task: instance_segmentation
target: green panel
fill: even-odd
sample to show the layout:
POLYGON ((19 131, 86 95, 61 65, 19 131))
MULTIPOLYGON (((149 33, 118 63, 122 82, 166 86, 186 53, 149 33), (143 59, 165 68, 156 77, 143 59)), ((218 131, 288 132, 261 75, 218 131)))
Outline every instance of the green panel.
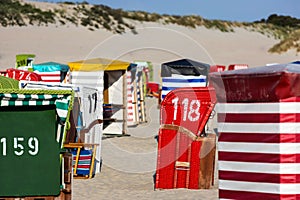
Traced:
POLYGON ((2 76, 0 76, 0 89, 19 89, 19 81, 18 81, 14 79, 2 76))
POLYGON ((43 106, 27 107, 22 106, 18 107, 0 107, 0 171, 1 175, 0 182, 0 197, 11 196, 27 196, 50 195, 58 195, 60 191, 60 179, 61 175, 60 168, 60 150, 58 142, 56 142, 56 131, 57 127, 56 122, 56 112, 54 106, 43 106))
POLYGON ((33 60, 34 60, 35 56, 34 54, 20 54, 16 55, 16 66, 17 68, 23 66, 27 66, 31 64, 32 64, 33 60))

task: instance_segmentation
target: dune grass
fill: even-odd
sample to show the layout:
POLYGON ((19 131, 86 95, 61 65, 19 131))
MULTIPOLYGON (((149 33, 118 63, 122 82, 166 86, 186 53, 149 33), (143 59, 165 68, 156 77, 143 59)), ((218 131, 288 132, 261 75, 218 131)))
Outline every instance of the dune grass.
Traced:
POLYGON ((292 49, 296 50, 296 52, 300 52, 300 29, 294 31, 293 32, 283 39, 278 43, 276 44, 271 48, 269 50, 270 53, 280 53, 285 52, 292 49))

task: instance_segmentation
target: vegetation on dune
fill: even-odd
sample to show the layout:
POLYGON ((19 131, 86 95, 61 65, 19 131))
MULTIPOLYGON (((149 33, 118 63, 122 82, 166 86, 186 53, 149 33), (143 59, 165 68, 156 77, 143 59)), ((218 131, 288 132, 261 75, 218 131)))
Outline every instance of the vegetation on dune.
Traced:
POLYGON ((300 28, 300 19, 295 18, 288 16, 284 16, 275 14, 271 14, 266 20, 264 19, 263 19, 259 22, 263 22, 272 24, 283 27, 300 28))
POLYGON ((15 0, 1 0, 0 3, 0 24, 5 27, 8 26, 12 26, 16 25, 20 26, 24 26, 28 24, 32 24, 36 23, 39 25, 46 25, 49 23, 54 23, 55 21, 55 15, 53 12, 49 11, 44 11, 35 7, 30 4, 21 4, 19 1, 15 0))
POLYGON ((69 1, 62 2, 52 10, 43 10, 30 3, 25 3, 19 0, 0 0, 0 23, 3 27, 12 26, 40 25, 57 24, 65 25, 70 23, 79 26, 83 26, 92 31, 99 29, 104 29, 114 33, 121 34, 127 31, 131 31, 136 34, 135 26, 130 23, 141 22, 156 22, 164 24, 174 24, 191 28, 195 28, 203 26, 209 29, 216 29, 222 32, 234 32, 234 28, 245 28, 248 30, 258 32, 281 41, 268 51, 274 53, 281 53, 293 49, 300 53, 300 19, 295 18, 288 16, 279 16, 275 14, 271 15, 266 19, 262 19, 253 23, 239 22, 233 22, 221 20, 211 20, 205 19, 200 16, 193 15, 185 16, 160 14, 141 11, 124 11, 121 9, 115 9, 102 5, 91 5, 86 2, 76 3, 69 1))
POLYGON ((87 27, 91 30, 98 29, 101 27, 109 31, 120 34, 125 32, 127 28, 128 29, 134 31, 135 27, 125 22, 122 15, 123 11, 120 9, 112 9, 108 6, 100 5, 87 6, 84 4, 79 4, 73 8, 78 14, 79 12, 81 16, 77 16, 78 20, 80 23, 80 25, 87 27))
POLYGON ((300 29, 294 31, 282 40, 279 43, 275 45, 270 49, 269 48, 269 52, 274 53, 280 53, 285 52, 291 49, 295 49, 298 52, 300 52, 300 29))
POLYGON ((285 16, 273 14, 266 19, 267 20, 263 19, 256 23, 272 25, 270 26, 274 29, 273 33, 276 33, 275 38, 281 39, 280 40, 280 42, 276 44, 271 48, 270 47, 269 52, 274 53, 280 53, 285 52, 291 49, 295 49, 297 51, 295 52, 300 52, 300 19, 294 18, 289 16, 285 16))

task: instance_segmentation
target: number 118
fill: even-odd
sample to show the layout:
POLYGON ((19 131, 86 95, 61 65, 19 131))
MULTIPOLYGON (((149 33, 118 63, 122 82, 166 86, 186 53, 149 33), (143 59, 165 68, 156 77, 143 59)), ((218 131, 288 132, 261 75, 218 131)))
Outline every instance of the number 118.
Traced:
MULTIPOLYGON (((185 121, 188 119, 193 122, 199 120, 200 116, 200 107, 201 105, 200 100, 191 100, 190 103, 188 98, 184 98, 181 103, 183 106, 183 121, 185 121)), ((178 97, 177 97, 173 99, 172 102, 174 106, 174 111, 173 120, 176 120, 177 118, 178 103, 179 99, 178 97)))

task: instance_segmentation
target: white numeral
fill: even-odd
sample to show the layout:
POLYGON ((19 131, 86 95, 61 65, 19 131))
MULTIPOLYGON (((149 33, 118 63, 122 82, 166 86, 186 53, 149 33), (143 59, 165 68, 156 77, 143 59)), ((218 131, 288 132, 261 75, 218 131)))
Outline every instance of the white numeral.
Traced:
MULTIPOLYGON (((200 107, 201 105, 200 100, 192 100, 189 105, 189 100, 188 98, 184 98, 182 102, 183 108, 183 116, 182 120, 185 121, 188 119, 189 120, 193 122, 199 120, 200 116, 200 107)), ((172 100, 172 102, 174 107, 174 111, 173 120, 176 120, 177 118, 178 106, 178 102, 179 98, 177 97, 172 100)))
POLYGON ((175 121, 177 118, 177 114, 178 102, 179 98, 177 97, 178 98, 174 98, 172 101, 172 102, 174 105, 174 111, 173 120, 175 121))
POLYGON ((186 97, 182 102, 183 106, 184 104, 183 110, 184 108, 183 117, 183 121, 186 121, 188 109, 188 105, 189 101, 186 97))
POLYGON ((16 72, 14 71, 12 71, 12 78, 15 79, 16 77, 16 72))
POLYGON ((28 145, 30 149, 28 152, 29 154, 34 156, 35 155, 38 153, 39 149, 39 142, 37 138, 35 137, 31 137, 30 139, 29 137, 28 144, 28 145))
POLYGON ((199 110, 200 108, 200 101, 198 100, 192 100, 190 104, 190 110, 188 115, 188 119, 191 121, 195 121, 199 120, 200 116, 199 110), (193 114, 195 113, 196 116, 194 117, 191 115, 193 114), (196 103, 196 108, 194 108, 194 107, 196 103))
POLYGON ((6 156, 7 152, 6 154, 6 138, 1 138, 0 142, 2 143, 2 155, 5 156, 6 156))
POLYGON ((25 73, 22 71, 21 70, 19 79, 22 80, 23 77, 25 73))
POLYGON ((18 142, 20 142, 24 141, 24 138, 20 137, 16 137, 18 138, 14 138, 14 149, 15 149, 14 151, 15 155, 19 156, 23 155, 24 151, 24 147, 23 145, 18 142))
POLYGON ((28 74, 25 79, 25 80, 30 81, 31 80, 31 76, 30 75, 32 74, 28 74))

